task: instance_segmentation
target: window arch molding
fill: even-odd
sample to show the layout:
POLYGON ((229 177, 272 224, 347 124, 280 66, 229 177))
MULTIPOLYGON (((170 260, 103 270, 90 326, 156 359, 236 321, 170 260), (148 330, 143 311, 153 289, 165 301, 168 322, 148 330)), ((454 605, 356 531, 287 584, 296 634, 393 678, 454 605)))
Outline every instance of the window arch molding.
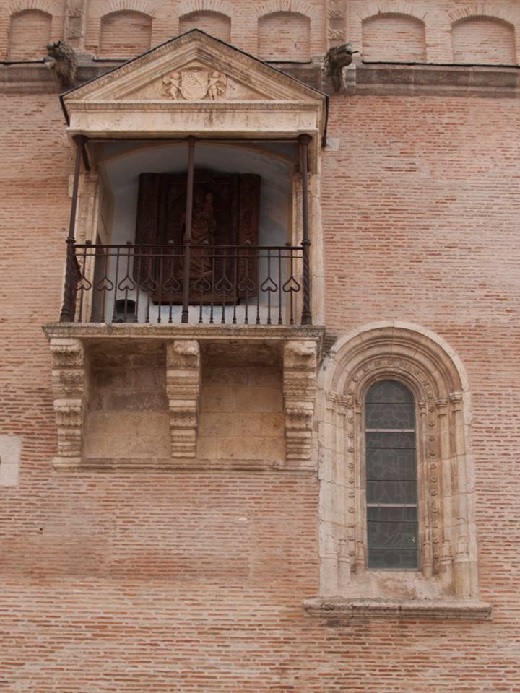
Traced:
POLYGON ((461 361, 445 341, 433 332, 409 323, 385 322, 366 326, 340 339, 325 360, 319 380, 318 405, 320 413, 319 452, 320 501, 319 505, 320 595, 374 599, 441 599, 448 598, 473 599, 478 597, 476 536, 474 519, 473 470, 469 436, 471 407, 468 381, 461 361), (366 392, 376 381, 395 379, 410 389, 416 401, 420 566, 418 571, 392 571, 366 570, 366 542, 363 443, 363 409, 366 392))

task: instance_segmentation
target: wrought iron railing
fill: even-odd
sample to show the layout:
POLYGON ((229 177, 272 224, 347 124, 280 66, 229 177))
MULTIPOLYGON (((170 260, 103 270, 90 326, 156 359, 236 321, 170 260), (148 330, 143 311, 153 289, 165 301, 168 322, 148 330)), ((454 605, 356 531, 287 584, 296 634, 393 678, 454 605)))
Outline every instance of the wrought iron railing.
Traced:
POLYGON ((310 282, 304 259, 309 246, 195 245, 117 245, 69 244, 68 248, 64 303, 61 320, 67 322, 122 323, 180 323, 266 325, 295 325, 305 321, 305 307, 310 306, 310 282))

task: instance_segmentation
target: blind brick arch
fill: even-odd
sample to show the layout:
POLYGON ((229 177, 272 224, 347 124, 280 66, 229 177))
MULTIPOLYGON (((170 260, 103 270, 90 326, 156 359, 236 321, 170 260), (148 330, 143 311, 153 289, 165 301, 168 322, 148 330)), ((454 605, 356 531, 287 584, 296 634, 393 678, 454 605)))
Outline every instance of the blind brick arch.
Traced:
POLYGON ((152 32, 152 18, 146 14, 131 10, 124 10, 110 13, 101 18, 99 50, 100 56, 110 58, 120 58, 133 57, 150 49, 152 32))
POLYGON ((478 594, 476 536, 474 520, 472 462, 470 446, 470 394, 463 366, 453 350, 438 336, 420 327, 406 323, 378 323, 361 329, 339 340, 324 363, 319 382, 320 508, 320 533, 321 597, 431 599, 453 598, 474 599, 478 594), (364 420, 363 413, 366 394, 374 383, 386 379, 398 381, 410 390, 416 403, 417 457, 419 524, 419 569, 412 575, 397 571, 383 576, 367 569, 367 551, 366 508, 363 451, 364 420))
POLYGON ((51 41, 52 19, 52 14, 39 10, 29 9, 13 14, 10 20, 8 34, 8 47, 7 56, 9 60, 26 60, 42 58, 47 55, 46 45, 51 41))
POLYGON ((199 29, 223 41, 230 42, 231 30, 231 19, 224 14, 213 11, 197 11, 184 15, 179 18, 179 33, 184 33, 193 29, 199 29))
POLYGON ((424 22, 408 15, 387 13, 369 17, 363 20, 362 31, 363 60, 368 61, 409 62, 423 62, 427 59, 426 50, 425 27, 424 22))
POLYGON ((482 16, 465 18, 453 24, 452 29, 453 59, 455 63, 482 64, 516 64, 516 51, 514 26, 500 19, 482 16))
POLYGON ((290 12, 277 12, 260 17, 258 27, 258 55, 261 59, 270 60, 304 61, 309 59, 311 54, 311 22, 310 18, 301 14, 290 12))

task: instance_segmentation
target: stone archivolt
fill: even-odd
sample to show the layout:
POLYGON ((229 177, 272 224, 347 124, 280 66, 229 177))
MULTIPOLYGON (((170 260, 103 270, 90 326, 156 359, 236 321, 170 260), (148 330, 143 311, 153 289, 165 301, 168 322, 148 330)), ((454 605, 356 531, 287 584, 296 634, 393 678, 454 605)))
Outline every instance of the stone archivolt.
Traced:
POLYGON ((321 595, 325 597, 428 599, 444 598, 475 599, 478 594, 476 534, 474 520, 472 463, 469 434, 470 393, 462 365, 452 350, 435 335, 417 326, 398 323, 383 323, 371 326, 343 339, 334 347, 321 375, 319 391, 320 413, 320 463, 319 474, 321 482, 320 515, 321 595), (418 482, 420 541, 420 570, 416 572, 367 571, 364 489, 363 430, 363 404, 366 391, 376 381, 387 378, 400 380, 414 393, 417 409, 418 482))

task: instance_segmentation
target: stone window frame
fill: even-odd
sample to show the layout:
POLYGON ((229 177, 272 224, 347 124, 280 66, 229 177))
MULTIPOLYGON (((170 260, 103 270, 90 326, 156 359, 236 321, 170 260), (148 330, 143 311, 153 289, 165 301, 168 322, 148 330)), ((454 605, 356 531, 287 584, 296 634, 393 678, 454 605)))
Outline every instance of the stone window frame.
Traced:
POLYGON ((470 442, 471 404, 468 380, 460 359, 442 338, 418 325, 388 321, 365 326, 339 339, 324 362, 318 382, 318 473, 320 481, 319 519, 320 590, 318 598, 305 603, 308 609, 355 608, 396 611, 416 612, 422 608, 429 613, 438 606, 444 613, 469 614, 480 618, 489 615, 489 606, 481 603, 478 596, 477 549, 474 504, 473 462, 470 442), (417 408, 418 479, 420 550, 420 568, 416 571, 368 570, 366 566, 366 507, 364 503, 363 412, 365 394, 373 383, 383 379, 397 379, 412 390, 417 408))

